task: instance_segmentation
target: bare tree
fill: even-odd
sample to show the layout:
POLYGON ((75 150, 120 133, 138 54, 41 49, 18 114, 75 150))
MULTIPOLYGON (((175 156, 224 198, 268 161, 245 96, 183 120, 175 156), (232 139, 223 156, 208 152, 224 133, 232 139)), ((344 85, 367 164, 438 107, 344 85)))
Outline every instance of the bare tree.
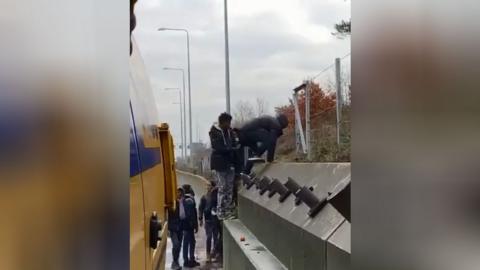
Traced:
POLYGON ((265 115, 269 113, 268 107, 268 103, 265 99, 261 98, 257 98, 256 101, 256 116, 260 116, 265 115))
POLYGON ((242 125, 249 120, 255 117, 255 110, 251 103, 247 101, 238 101, 235 106, 233 114, 233 125, 234 127, 238 127, 242 125))

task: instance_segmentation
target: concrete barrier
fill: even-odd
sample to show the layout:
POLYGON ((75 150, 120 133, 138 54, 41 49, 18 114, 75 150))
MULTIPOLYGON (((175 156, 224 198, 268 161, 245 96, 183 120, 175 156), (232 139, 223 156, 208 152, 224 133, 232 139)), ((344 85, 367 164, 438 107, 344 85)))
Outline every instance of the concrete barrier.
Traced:
POLYGON ((195 193, 195 199, 199 204, 201 196, 205 194, 207 189, 207 186, 209 182, 208 180, 201 176, 193 174, 188 172, 177 170, 177 174, 178 184, 180 186, 186 184, 187 184, 191 185, 195 193))
MULTIPOLYGON (((248 191, 244 186, 239 192, 239 220, 279 261, 289 269, 295 270, 300 269, 330 270, 337 269, 350 269, 350 224, 335 207, 328 203, 322 204, 317 215, 309 217, 310 208, 304 203, 296 205, 294 195, 290 195, 283 202, 279 201, 279 193, 269 197, 266 191, 262 196, 256 186, 252 186, 248 191)), ((278 179, 281 183, 285 183, 289 177, 293 179, 302 187, 313 188, 312 197, 321 199, 328 197, 328 192, 334 189, 341 181, 350 180, 350 163, 272 163, 257 165, 254 170, 258 179, 267 176, 271 179, 278 179)), ((225 269, 229 269, 234 266, 228 265, 230 258, 225 258, 225 269)))

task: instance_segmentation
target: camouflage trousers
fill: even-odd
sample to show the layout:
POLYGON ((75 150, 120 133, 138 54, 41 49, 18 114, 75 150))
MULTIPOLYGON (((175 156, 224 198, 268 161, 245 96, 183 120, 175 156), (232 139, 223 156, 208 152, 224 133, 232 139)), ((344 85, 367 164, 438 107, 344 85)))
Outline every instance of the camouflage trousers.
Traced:
POLYGON ((235 206, 233 198, 235 173, 233 168, 226 171, 215 171, 214 178, 217 183, 218 190, 217 207, 217 217, 221 220, 231 217, 235 214, 235 206))

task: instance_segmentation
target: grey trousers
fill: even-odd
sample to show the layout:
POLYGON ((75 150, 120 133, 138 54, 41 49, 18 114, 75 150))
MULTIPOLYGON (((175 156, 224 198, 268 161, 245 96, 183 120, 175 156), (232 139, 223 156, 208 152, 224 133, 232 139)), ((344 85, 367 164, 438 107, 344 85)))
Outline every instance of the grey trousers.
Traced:
POLYGON ((233 199, 234 185, 235 170, 232 168, 226 171, 215 171, 214 176, 217 183, 218 189, 218 195, 217 214, 219 219, 224 219, 228 217, 234 213, 235 207, 233 199))

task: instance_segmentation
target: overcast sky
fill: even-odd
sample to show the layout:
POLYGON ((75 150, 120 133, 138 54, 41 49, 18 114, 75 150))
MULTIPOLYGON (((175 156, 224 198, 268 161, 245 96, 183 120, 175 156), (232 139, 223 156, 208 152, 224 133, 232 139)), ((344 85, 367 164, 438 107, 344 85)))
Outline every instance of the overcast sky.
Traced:
MULTIPOLYGON (((341 57, 350 52, 350 39, 340 40, 331 35, 334 23, 350 18, 350 1, 340 0, 229 0, 230 83, 232 111, 239 99, 254 102, 256 98, 264 98, 268 103, 271 114, 275 106, 287 104, 292 88, 300 84, 303 79, 314 75, 333 62, 336 57, 341 57)), ((144 59, 152 84, 161 121, 170 123, 175 138, 180 138, 178 105, 172 104, 178 100, 178 93, 163 90, 167 87, 181 87, 181 76, 178 72, 165 71, 162 67, 173 67, 184 68, 187 72, 186 39, 184 32, 157 32, 158 27, 185 28, 190 31, 192 110, 193 140, 197 141, 197 135, 204 142, 208 141, 208 130, 219 114, 225 110, 225 88, 223 0, 140 0, 136 6, 137 24, 134 34, 144 59)))

